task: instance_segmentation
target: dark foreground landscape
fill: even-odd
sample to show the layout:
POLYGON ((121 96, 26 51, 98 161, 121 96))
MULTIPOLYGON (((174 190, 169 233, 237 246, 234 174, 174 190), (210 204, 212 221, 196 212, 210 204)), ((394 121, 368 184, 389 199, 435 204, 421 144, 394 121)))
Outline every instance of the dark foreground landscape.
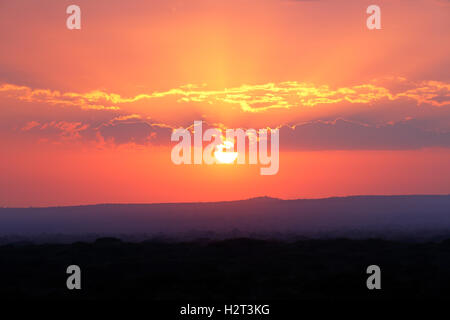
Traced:
POLYGON ((25 298, 56 299, 144 299, 168 301, 219 301, 224 300, 245 301, 318 299, 450 299, 450 241, 412 243, 381 240, 304 240, 292 242, 257 240, 244 238, 228 240, 202 240, 176 243, 153 241, 129 243, 113 238, 103 238, 91 243, 78 242, 71 244, 44 244, 40 245, 21 243, 0 246, 0 273, 2 277, 0 288, 0 299, 21 299, 25 298), (80 265, 82 272, 82 290, 69 291, 66 287, 66 267, 72 264, 80 265), (366 286, 366 267, 373 264, 380 265, 382 290, 368 290, 366 286))
POLYGON ((240 201, 209 203, 94 205, 90 206, 38 208, 0 208, 0 299, 58 299, 62 300, 133 299, 186 302, 252 301, 333 300, 353 299, 369 301, 384 299, 450 299, 450 195, 422 196, 364 196, 310 200, 283 200, 264 197, 240 201), (369 265, 378 265, 381 269, 381 290, 367 290, 366 281, 369 276, 366 272, 369 265), (81 269, 81 290, 68 290, 66 268, 71 265, 78 265, 81 269))

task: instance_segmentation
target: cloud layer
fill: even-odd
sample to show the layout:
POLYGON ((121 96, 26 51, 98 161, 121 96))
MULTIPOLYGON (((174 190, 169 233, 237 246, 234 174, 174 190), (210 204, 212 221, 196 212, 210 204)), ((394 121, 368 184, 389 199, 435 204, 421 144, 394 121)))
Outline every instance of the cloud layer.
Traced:
POLYGON ((450 133, 450 84, 436 81, 411 82, 403 78, 387 78, 349 87, 331 88, 325 84, 319 86, 294 81, 256 85, 247 85, 219 90, 210 89, 206 86, 187 85, 159 92, 142 93, 129 97, 103 91, 92 91, 87 93, 61 92, 55 90, 37 89, 10 84, 0 84, 0 99, 6 119, 1 128, 3 133, 40 141, 90 143, 105 145, 121 145, 125 144, 169 146, 171 131, 181 125, 188 127, 196 120, 203 120, 211 126, 237 128, 236 123, 230 114, 250 121, 246 124, 237 126, 243 128, 281 128, 281 147, 290 150, 381 149, 413 149, 429 147, 450 147, 449 137, 450 133), (33 107, 37 113, 21 114, 21 110, 31 110, 33 107), (49 108, 54 109, 51 113, 38 111, 49 108), (382 116, 377 116, 377 109, 382 116))

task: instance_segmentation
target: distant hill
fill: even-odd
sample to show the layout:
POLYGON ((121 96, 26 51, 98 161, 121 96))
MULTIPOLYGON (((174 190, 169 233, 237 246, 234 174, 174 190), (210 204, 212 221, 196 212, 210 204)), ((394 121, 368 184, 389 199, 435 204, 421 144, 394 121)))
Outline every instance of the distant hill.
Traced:
POLYGON ((136 235, 178 237, 231 237, 246 236, 284 238, 292 236, 321 237, 345 236, 350 237, 380 237, 405 236, 426 237, 450 230, 450 195, 415 195, 413 196, 358 196, 315 199, 283 200, 265 197, 239 201, 199 203, 133 204, 107 204, 80 206, 37 208, 0 208, 0 236, 73 235, 99 234, 116 236, 125 235, 136 235))

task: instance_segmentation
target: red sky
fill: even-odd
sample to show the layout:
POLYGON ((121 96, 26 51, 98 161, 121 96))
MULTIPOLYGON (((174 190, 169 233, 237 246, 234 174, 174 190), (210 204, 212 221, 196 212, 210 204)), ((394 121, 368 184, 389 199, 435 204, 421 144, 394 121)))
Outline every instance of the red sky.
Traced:
POLYGON ((134 202, 204 201, 238 199, 264 195, 286 198, 335 196, 359 194, 391 194, 450 193, 450 3, 444 0, 386 1, 296 1, 292 0, 224 1, 136 1, 27 1, 0 1, 0 206, 30 206, 134 202), (280 128, 280 170, 275 176, 259 176, 259 165, 174 165, 170 158, 170 133, 174 128, 191 126, 195 119, 224 128, 280 128), (66 6, 75 3, 81 7, 82 30, 66 29, 66 6), (366 26, 366 6, 375 3, 381 7, 381 30, 368 30, 366 26))

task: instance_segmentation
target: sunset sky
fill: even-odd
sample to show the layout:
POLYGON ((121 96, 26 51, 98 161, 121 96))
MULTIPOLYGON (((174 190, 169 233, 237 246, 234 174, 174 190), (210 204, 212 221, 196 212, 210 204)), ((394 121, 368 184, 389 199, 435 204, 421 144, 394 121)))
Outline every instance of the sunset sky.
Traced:
POLYGON ((365 194, 450 194, 450 0, 337 1, 331 0, 226 0, 151 0, 0 1, 0 206, 43 206, 103 203, 131 203, 232 200, 261 196, 287 198, 311 198, 365 194), (222 128, 278 128, 280 132, 280 162, 278 175, 260 176, 259 165, 216 164, 212 165, 174 165, 171 160, 171 133, 175 128, 192 126, 194 120, 203 120, 208 126, 222 128), (81 9, 82 30, 67 30, 66 7, 76 3, 81 9), (375 3, 381 7, 381 30, 368 30, 366 7, 375 3))

